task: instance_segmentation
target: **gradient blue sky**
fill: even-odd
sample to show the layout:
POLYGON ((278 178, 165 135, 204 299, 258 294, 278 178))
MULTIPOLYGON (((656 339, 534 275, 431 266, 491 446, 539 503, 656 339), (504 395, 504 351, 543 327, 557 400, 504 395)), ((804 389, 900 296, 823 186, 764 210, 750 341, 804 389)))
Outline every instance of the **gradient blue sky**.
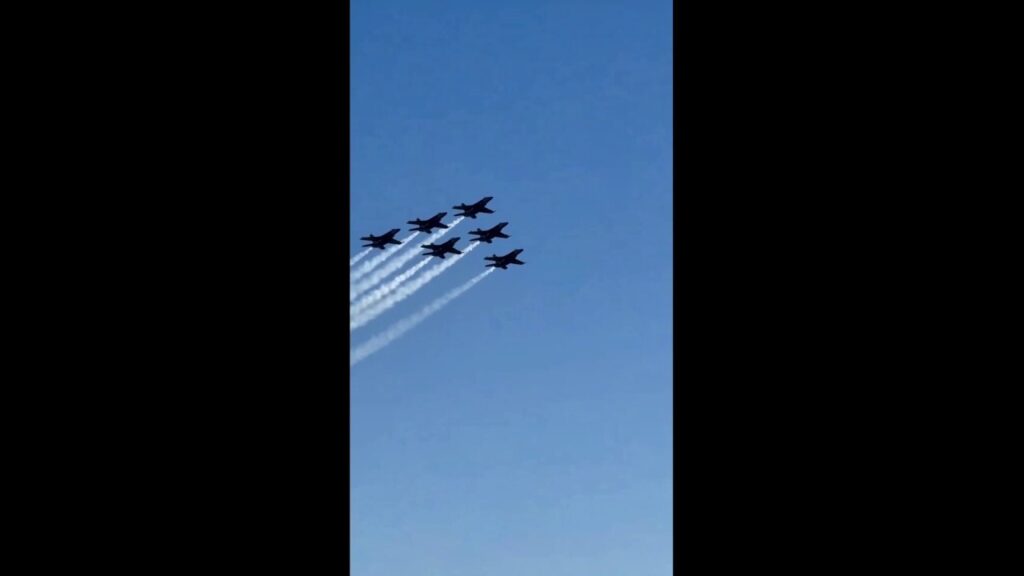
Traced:
POLYGON ((672 432, 671 1, 474 1, 353 0, 351 11, 351 239, 401 226, 407 236, 405 221, 449 209, 455 204, 493 195, 494 214, 463 222, 444 239, 460 235, 459 248, 466 247, 469 230, 507 221, 510 239, 482 246, 408 300, 352 334, 355 346, 484 269, 483 256, 523 247, 524 266, 497 271, 425 323, 351 369, 351 568, 354 576, 437 575, 544 576, 669 575, 672 567, 672 432))

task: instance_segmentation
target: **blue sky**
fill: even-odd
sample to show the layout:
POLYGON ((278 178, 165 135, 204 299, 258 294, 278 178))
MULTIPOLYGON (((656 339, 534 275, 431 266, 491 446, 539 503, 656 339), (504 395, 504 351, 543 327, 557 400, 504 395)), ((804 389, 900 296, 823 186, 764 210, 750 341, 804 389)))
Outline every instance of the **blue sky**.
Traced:
POLYGON ((356 346, 484 269, 483 256, 522 247, 525 265, 497 271, 415 329, 351 369, 351 566, 353 575, 668 575, 672 565, 672 348, 672 173, 671 2, 667 0, 510 2, 355 0, 351 2, 351 221, 353 246, 361 236, 401 226, 406 237, 407 220, 427 217, 457 204, 491 196, 495 213, 464 221, 444 239, 460 235, 459 248, 467 246, 469 230, 508 221, 509 239, 482 246, 410 298, 351 335, 356 346))

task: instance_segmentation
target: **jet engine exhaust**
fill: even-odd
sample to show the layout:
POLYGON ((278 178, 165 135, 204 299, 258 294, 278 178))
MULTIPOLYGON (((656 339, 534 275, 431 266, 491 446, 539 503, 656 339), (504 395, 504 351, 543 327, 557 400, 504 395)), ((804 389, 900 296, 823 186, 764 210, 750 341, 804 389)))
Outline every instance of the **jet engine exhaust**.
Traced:
POLYGON ((396 289, 419 270, 431 262, 431 258, 425 258, 413 267, 392 279, 387 283, 377 287, 357 302, 350 306, 350 316, 356 316, 372 305, 378 302, 383 298, 396 289))
POLYGON ((350 284, 358 280, 363 276, 370 272, 386 260, 406 246, 407 243, 419 234, 417 231, 402 240, 402 244, 392 249, 385 249, 382 253, 367 261, 355 271, 350 273, 350 284))
POLYGON ((400 287, 392 294, 367 310, 360 315, 350 320, 350 331, 360 327, 371 321, 385 311, 396 305, 413 294, 481 244, 473 243, 466 248, 462 253, 444 261, 440 264, 432 268, 414 280, 400 287))
MULTIPOLYGON (((355 301, 359 296, 375 286, 401 267, 410 260, 419 254, 419 244, 408 249, 399 257, 361 281, 356 282, 363 275, 353 275, 350 281, 350 303, 355 301)), ((424 243, 432 243, 454 228, 465 217, 458 217, 445 229, 438 230, 428 237, 424 243)), ((403 240, 403 245, 398 248, 406 247, 407 242, 403 240)), ((371 267, 367 272, 373 269, 371 267)), ((413 234, 414 237, 418 232, 413 234)))
POLYGON ((385 347, 394 341, 465 292, 496 269, 490 268, 439 298, 411 316, 406 317, 351 351, 350 362, 350 367, 354 366, 369 356, 385 347))
POLYGON ((372 251, 372 248, 367 248, 350 259, 350 266, 354 265, 366 256, 372 251))

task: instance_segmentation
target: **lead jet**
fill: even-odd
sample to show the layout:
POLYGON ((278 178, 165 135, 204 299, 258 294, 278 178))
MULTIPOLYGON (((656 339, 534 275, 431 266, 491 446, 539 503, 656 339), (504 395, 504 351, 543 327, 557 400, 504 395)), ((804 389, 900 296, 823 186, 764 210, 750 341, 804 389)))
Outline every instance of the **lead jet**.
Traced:
POLYGON ((471 205, 461 204, 453 207, 454 209, 463 211, 464 212, 456 215, 473 218, 475 219, 477 214, 482 213, 493 213, 494 211, 486 207, 486 205, 493 197, 486 197, 476 203, 471 205))
POLYGON ((441 212, 426 220, 417 219, 406 223, 415 225, 415 227, 410 229, 412 231, 420 231, 430 233, 433 228, 439 228, 446 229, 450 227, 440 222, 441 220, 448 212, 441 212))
POLYGON ((490 243, 496 238, 509 238, 510 236, 502 232, 502 230, 509 222, 502 222, 488 230, 477 229, 468 233, 480 237, 471 239, 471 241, 490 243))
POLYGON ((492 267, 506 269, 509 264, 521 265, 526 264, 522 261, 518 260, 517 256, 524 250, 520 249, 517 249, 503 256, 492 255, 484 259, 493 262, 484 267, 492 267))
POLYGON ((387 244, 395 244, 400 246, 401 242, 394 239, 394 237, 401 229, 393 229, 388 232, 379 236, 370 235, 359 239, 370 242, 362 247, 371 247, 385 250, 387 244))
POLYGON ((446 253, 459 254, 463 253, 454 247, 455 243, 461 238, 457 237, 440 244, 426 244, 421 246, 429 251, 421 254, 421 255, 434 256, 444 259, 446 253))

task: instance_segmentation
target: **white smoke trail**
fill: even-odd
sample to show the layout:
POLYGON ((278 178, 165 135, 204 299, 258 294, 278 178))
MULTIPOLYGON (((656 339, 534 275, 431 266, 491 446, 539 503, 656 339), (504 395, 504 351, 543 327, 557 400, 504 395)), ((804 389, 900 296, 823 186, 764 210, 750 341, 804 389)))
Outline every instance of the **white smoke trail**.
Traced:
POLYGON ((394 254, 398 252, 407 245, 407 243, 417 236, 420 232, 415 232, 402 240, 402 244, 397 246, 393 249, 387 248, 380 254, 364 263, 355 271, 350 273, 350 285, 374 269, 394 254))
POLYGON ((385 311, 396 305, 413 294, 473 250, 480 243, 472 243, 459 255, 453 257, 430 269, 414 280, 401 286, 392 294, 360 314, 350 319, 350 331, 360 327, 368 323, 385 311))
POLYGON ((350 258, 350 266, 355 264, 366 256, 373 250, 372 246, 371 248, 367 248, 358 254, 350 258))
POLYGON ((350 358, 350 367, 354 366, 367 357, 383 348, 410 330, 459 296, 495 270, 494 268, 489 268, 462 285, 434 301, 416 313, 396 323, 386 330, 375 336, 352 351, 350 358))
MULTIPOLYGON (((362 294, 375 286, 420 253, 421 244, 417 243, 399 257, 361 281, 357 282, 360 276, 354 276, 350 282, 350 303, 354 301, 362 294)), ((465 218, 460 216, 451 223, 447 229, 440 229, 427 238, 424 244, 432 243, 444 235, 465 218)))
POLYGON ((377 287, 357 302, 350 306, 350 317, 354 317, 362 312, 372 305, 378 302, 398 287, 431 261, 431 258, 425 258, 411 268, 382 285, 377 287))

